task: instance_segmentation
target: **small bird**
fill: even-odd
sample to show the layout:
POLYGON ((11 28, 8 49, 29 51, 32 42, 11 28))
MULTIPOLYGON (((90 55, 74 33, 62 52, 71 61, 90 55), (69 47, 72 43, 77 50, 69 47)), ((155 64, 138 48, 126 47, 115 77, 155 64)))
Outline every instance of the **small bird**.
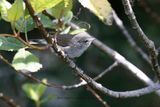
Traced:
MULTIPOLYGON (((76 58, 81 56, 88 48, 94 39, 94 38, 90 36, 85 32, 81 32, 83 33, 80 33, 76 35, 71 35, 67 34, 63 35, 57 35, 57 44, 60 49, 70 58, 76 58)), ((43 43, 44 45, 44 42, 43 43)))

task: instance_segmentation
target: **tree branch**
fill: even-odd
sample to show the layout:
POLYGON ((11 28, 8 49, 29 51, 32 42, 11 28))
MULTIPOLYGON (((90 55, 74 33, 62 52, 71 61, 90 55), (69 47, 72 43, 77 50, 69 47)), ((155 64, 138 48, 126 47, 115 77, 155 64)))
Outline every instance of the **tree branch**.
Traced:
POLYGON ((11 107, 22 107, 20 105, 16 104, 16 102, 12 99, 6 96, 1 92, 0 93, 0 99, 4 101, 11 107))
POLYGON ((130 3, 129 0, 122 0, 122 1, 126 15, 127 15, 133 28, 138 35, 138 36, 144 44, 145 47, 148 51, 150 55, 153 69, 155 71, 156 75, 160 81, 160 69, 157 57, 158 55, 158 53, 155 47, 154 42, 149 39, 145 34, 139 25, 136 19, 136 16, 135 16, 130 3))
POLYGON ((139 47, 138 47, 136 43, 128 31, 124 25, 122 21, 117 15, 114 10, 113 12, 113 18, 115 22, 115 23, 117 26, 121 31, 128 41, 128 42, 133 49, 135 49, 136 52, 140 54, 143 59, 149 64, 151 65, 151 62, 147 54, 139 47))

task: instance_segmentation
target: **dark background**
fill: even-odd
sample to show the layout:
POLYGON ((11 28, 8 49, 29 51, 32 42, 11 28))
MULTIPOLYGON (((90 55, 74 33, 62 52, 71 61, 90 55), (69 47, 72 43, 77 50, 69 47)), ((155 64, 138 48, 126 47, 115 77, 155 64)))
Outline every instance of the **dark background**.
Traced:
MULTIPOLYGON (((74 0, 74 5, 73 9, 74 15, 79 18, 77 20, 75 17, 73 21, 82 27, 88 28, 88 32, 118 52, 135 65, 146 73, 150 78, 154 80, 154 74, 150 67, 135 51, 129 44, 126 39, 118 28, 113 22, 113 26, 106 26, 95 16, 86 9, 82 8, 81 5, 74 0), (80 14, 77 14, 81 8, 80 14), (90 28, 86 25, 90 24, 90 28)), ((32 50, 32 52, 40 58, 40 60, 44 67, 42 70, 34 74, 37 78, 47 78, 49 82, 60 84, 71 85, 79 82, 79 80, 71 70, 58 58, 49 52, 41 52, 32 50)), ((56 97, 47 103, 42 105, 42 107, 90 107, 88 106, 96 107, 100 107, 102 106, 91 94, 85 87, 79 87, 81 88, 70 90, 64 90, 53 88, 47 88, 46 94, 52 94, 56 97)), ((160 4, 159 0, 145 0, 148 6, 152 11, 148 14, 139 2, 145 1, 143 0, 135 1, 133 7, 137 20, 145 33, 150 39, 154 41, 157 48, 159 47, 160 43, 160 7, 159 9, 160 4)), ((35 107, 32 101, 27 99, 25 95, 22 90, 21 85, 27 82, 34 82, 27 79, 21 75, 17 74, 5 64, 0 60, 0 91, 16 100, 18 104, 20 104, 24 107, 35 107)), ((114 69, 98 81, 99 82, 108 88, 113 90, 120 91, 132 90, 144 87, 145 85, 125 69, 119 66, 114 69)), ((85 71, 85 73, 92 77, 94 77, 100 73, 106 68, 114 62, 110 57, 99 50, 92 45, 80 58, 76 59, 76 63, 85 71)), ((137 98, 119 99, 110 97, 98 92, 102 97, 112 107, 159 107, 160 103, 160 98, 153 93, 143 96, 137 98)), ((137 37, 136 33, 132 29, 130 25, 127 17, 124 12, 121 0, 109 0, 112 6, 122 20, 134 39, 136 40, 139 46, 144 47, 140 40, 137 37)), ((0 20, 0 33, 11 33, 10 25, 2 20, 0 20)), ((11 61, 15 53, 0 51, 11 61)), ((0 107, 8 107, 4 102, 0 100, 0 107)), ((33 30, 30 34, 30 36, 37 35, 37 31, 33 30)))

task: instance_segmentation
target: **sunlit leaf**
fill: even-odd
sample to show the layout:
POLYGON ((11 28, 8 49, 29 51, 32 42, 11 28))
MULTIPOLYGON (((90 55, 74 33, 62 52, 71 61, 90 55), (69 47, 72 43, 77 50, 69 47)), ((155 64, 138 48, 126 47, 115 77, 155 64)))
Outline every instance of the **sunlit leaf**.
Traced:
MULTIPOLYGON (((12 37, 0 37, 0 50, 11 51, 19 50, 21 48, 25 47, 25 45, 23 43, 16 39, 12 37)), ((0 35, 3 36, 1 33, 0 35)))
POLYGON ((9 22, 13 22, 17 20, 22 16, 23 12, 23 1, 21 0, 15 0, 15 1, 12 5, 8 2, 6 0, 2 0, 0 3, 2 17, 3 19, 9 22))
POLYGON ((62 1, 64 0, 30 0, 31 4, 33 8, 36 13, 42 12, 44 10, 51 8, 55 6, 62 1))
POLYGON ((7 1, 5 0, 1 0, 0 3, 0 8, 1 12, 0 10, 1 14, 1 17, 5 20, 7 21, 7 17, 8 15, 7 11, 10 7, 11 8, 12 5, 7 1))
POLYGON ((88 9, 93 13, 101 20, 106 24, 108 25, 112 25, 112 8, 109 2, 107 1, 109 0, 78 0, 82 5, 84 7, 88 9))
MULTIPOLYGON (((42 84, 34 83, 25 83, 22 87, 23 91, 26 93, 27 97, 35 101, 39 101, 42 96, 44 93, 46 89, 46 86, 42 84)), ((45 82, 48 80, 44 79, 41 81, 45 82)))
POLYGON ((15 55, 12 62, 12 66, 17 70, 22 70, 28 72, 36 72, 40 69, 42 68, 42 64, 39 63, 39 61, 38 57, 37 57, 28 51, 27 51, 24 49, 20 49, 15 55))
POLYGON ((52 8, 47 10, 47 12, 48 12, 52 15, 57 18, 57 19, 62 17, 66 15, 72 8, 72 0, 62 0, 59 4, 52 8))
POLYGON ((80 29, 75 30, 69 33, 72 35, 75 35, 86 31, 87 29, 82 28, 80 29))

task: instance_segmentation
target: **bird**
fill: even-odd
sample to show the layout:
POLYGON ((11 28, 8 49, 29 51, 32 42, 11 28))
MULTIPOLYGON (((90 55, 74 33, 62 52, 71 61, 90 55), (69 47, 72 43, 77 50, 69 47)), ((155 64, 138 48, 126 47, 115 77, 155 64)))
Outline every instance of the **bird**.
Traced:
MULTIPOLYGON (((82 33, 79 33, 75 35, 66 34, 58 35, 56 37, 58 47, 64 52, 66 56, 69 56, 67 57, 74 59, 72 58, 77 58, 81 56, 88 48, 91 45, 92 41, 96 38, 92 37, 85 32, 80 32, 82 33)), ((47 44, 44 41, 45 40, 39 40, 39 44, 41 41, 41 43, 43 42, 43 44, 47 44)))

